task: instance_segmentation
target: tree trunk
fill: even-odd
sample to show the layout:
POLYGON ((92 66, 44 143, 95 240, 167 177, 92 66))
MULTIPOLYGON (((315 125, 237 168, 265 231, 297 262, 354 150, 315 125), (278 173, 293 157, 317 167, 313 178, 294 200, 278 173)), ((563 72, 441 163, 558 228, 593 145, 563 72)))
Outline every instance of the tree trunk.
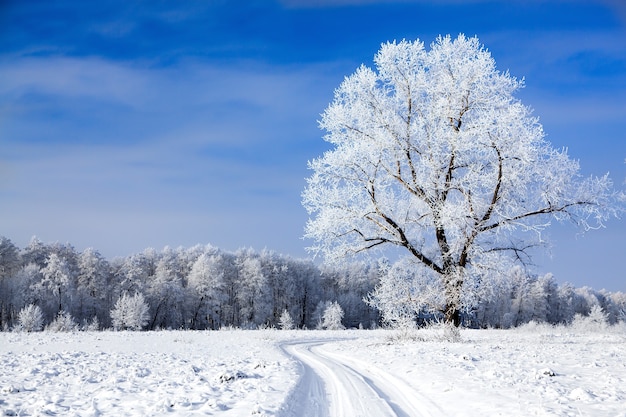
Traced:
POLYGON ((446 303, 444 313, 444 319, 445 323, 454 325, 454 327, 459 327, 461 323, 460 317, 461 299, 461 293, 463 286, 463 281, 462 276, 456 268, 454 271, 447 274, 444 278, 444 285, 445 301, 446 303))
POLYGON ((460 318, 460 309, 456 306, 451 304, 447 304, 444 313, 444 319, 445 323, 450 324, 450 323, 454 325, 454 327, 459 327, 461 323, 460 318))

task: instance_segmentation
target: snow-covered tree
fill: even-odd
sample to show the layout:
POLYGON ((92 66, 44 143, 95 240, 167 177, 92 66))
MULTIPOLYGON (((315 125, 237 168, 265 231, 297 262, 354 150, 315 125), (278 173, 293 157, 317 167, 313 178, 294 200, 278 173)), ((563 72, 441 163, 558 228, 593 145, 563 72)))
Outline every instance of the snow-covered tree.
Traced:
POLYGON ((66 260, 55 253, 51 253, 46 260, 46 266, 40 270, 43 278, 40 282, 36 284, 36 290, 41 298, 47 301, 50 305, 51 310, 54 315, 64 310, 64 302, 70 302, 74 288, 71 287, 72 279, 70 269, 66 260))
POLYGON ((129 256, 116 268, 116 291, 118 296, 127 293, 144 292, 149 277, 154 275, 156 270, 156 252, 152 249, 146 249, 143 252, 129 256))
POLYGON ((41 331, 43 327, 43 315, 40 307, 32 304, 31 304, 21 309, 18 315, 18 328, 22 331, 28 332, 32 332, 41 331))
POLYGON ((575 288, 570 283, 565 283, 558 286, 557 293, 557 301, 554 307, 554 311, 557 323, 565 324, 570 322, 574 316, 573 306, 575 297, 575 288))
POLYGON ((292 330, 295 326, 294 322, 291 316, 291 315, 287 309, 284 309, 279 319, 279 325, 280 329, 285 330, 292 330))
POLYGON ((339 330, 346 329, 342 323, 344 316, 344 311, 342 307, 336 302, 332 302, 328 304, 323 314, 321 328, 329 330, 339 330))
POLYGON ((534 304, 533 309, 533 314, 531 320, 539 322, 548 322, 552 323, 556 322, 556 317, 552 310, 557 299, 556 290, 556 284, 552 275, 549 273, 539 277, 532 284, 530 292, 534 304))
POLYGON ((170 266, 164 258, 158 261, 154 276, 151 277, 146 293, 147 302, 152 308, 152 316, 149 322, 149 329, 162 328, 182 328, 183 320, 184 292, 182 286, 182 278, 176 274, 175 269, 170 266))
POLYGON ((479 293, 479 299, 475 304, 472 318, 477 326, 482 327, 508 328, 512 326, 514 318, 512 314, 512 303, 514 291, 514 283, 511 278, 511 274, 505 274, 497 273, 483 276, 483 284, 479 293))
POLYGON ((269 287, 267 277, 264 273, 262 264, 258 256, 249 250, 241 250, 238 254, 238 282, 236 282, 236 297, 238 306, 240 324, 245 326, 266 324, 272 319, 273 303, 271 297, 271 290, 269 287))
POLYGON ((107 309, 107 298, 109 291, 108 287, 110 276, 110 266, 106 259, 96 250, 89 248, 81 253, 78 257, 77 296, 75 303, 74 309, 79 320, 91 319, 96 315, 100 321, 106 319, 110 305, 107 309))
POLYGON ((620 321, 626 321, 626 293, 622 292, 615 292, 607 294, 607 305, 605 309, 609 317, 609 321, 612 325, 620 321))
POLYGON ((522 81, 496 69, 495 61, 476 39, 461 35, 455 39, 440 36, 427 51, 421 41, 384 43, 374 59, 376 69, 362 66, 335 90, 334 100, 323 113, 320 124, 333 148, 308 164, 313 173, 303 194, 303 204, 312 217, 306 225, 305 236, 315 242, 310 251, 323 253, 329 261, 376 249, 399 248, 419 262, 419 274, 432 274, 440 279, 444 302, 441 307, 446 322, 459 326, 464 293, 470 280, 498 269, 504 256, 527 261, 527 249, 543 242, 542 231, 554 220, 571 220, 585 230, 599 226, 619 209, 609 176, 582 178, 577 161, 570 159, 565 150, 554 149, 545 139, 541 124, 514 95, 523 85, 522 81))
POLYGON ((40 269, 35 263, 27 263, 14 275, 12 282, 12 291, 14 292, 13 303, 19 306, 25 306, 31 304, 35 304, 40 301, 38 284, 42 279, 40 269))
POLYGON ((43 268, 49 255, 50 251, 49 246, 45 244, 39 239, 35 236, 33 236, 30 241, 27 247, 23 249, 22 253, 22 257, 25 264, 29 264, 31 263, 43 268))
POLYGON ((141 293, 137 293, 131 297, 126 294, 122 295, 115 304, 110 313, 113 325, 116 330, 122 330, 126 329, 133 330, 141 330, 149 322, 149 307, 141 293))
POLYGON ((271 297, 270 307, 272 305, 272 310, 270 314, 269 321, 274 323, 278 323, 285 306, 290 306, 292 302, 297 302, 297 300, 292 299, 294 287, 300 287, 293 282, 297 275, 292 274, 288 266, 285 262, 286 258, 268 250, 264 250, 260 253, 259 260, 263 270, 263 274, 266 278, 267 296, 271 297))
POLYGON ((10 326, 15 312, 15 306, 13 303, 15 284, 13 278, 16 273, 20 268, 20 258, 18 248, 7 238, 0 236, 0 329, 4 327, 10 326))
POLYGON ((224 272, 225 274, 225 257, 216 250, 214 254, 209 252, 200 255, 194 263, 188 277, 188 286, 190 290, 188 293, 188 299, 191 306, 191 328, 203 328, 220 329, 223 319, 222 308, 226 300, 224 272))

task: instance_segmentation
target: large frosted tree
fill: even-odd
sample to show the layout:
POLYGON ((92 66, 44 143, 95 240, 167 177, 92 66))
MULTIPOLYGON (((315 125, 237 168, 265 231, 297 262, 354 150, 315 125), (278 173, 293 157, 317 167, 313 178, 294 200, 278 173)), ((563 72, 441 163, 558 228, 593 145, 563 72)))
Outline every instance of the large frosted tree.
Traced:
POLYGON ((227 267, 226 263, 227 261, 226 257, 217 250, 211 252, 207 252, 200 255, 193 265, 187 279, 189 290, 189 301, 192 306, 191 326, 193 329, 204 328, 217 329, 221 327, 223 319, 222 310, 227 300, 225 274, 227 267))
POLYGON ((374 69, 363 66, 343 81, 319 122, 332 149, 308 164, 313 172, 303 193, 303 203, 311 216, 304 235, 314 240, 311 250, 333 260, 375 249, 400 248, 413 259, 420 273, 437 277, 443 295, 442 311, 447 322, 459 325, 464 293, 471 282, 484 273, 509 264, 503 258, 523 260, 532 246, 543 243, 542 232, 553 220, 571 220, 583 229, 599 227, 614 212, 612 184, 608 176, 581 178, 578 162, 570 159, 565 150, 554 149, 545 139, 541 124, 513 94, 523 86, 522 81, 496 69, 495 61, 476 39, 461 35, 455 39, 440 36, 428 51, 420 41, 383 44, 376 56, 374 69))

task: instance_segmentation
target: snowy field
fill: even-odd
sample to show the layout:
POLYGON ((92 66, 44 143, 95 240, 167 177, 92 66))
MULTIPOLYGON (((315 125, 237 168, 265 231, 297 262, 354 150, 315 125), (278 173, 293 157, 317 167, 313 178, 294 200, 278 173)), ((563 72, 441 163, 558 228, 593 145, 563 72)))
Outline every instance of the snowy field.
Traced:
POLYGON ((27 416, 155 416, 159 415, 280 416, 529 416, 626 416, 626 334, 622 328, 590 333, 574 332, 568 328, 527 327, 520 330, 463 330, 460 343, 443 342, 438 331, 419 331, 410 339, 393 340, 397 333, 390 331, 251 331, 229 330, 210 332, 176 331, 146 332, 0 333, 0 414, 27 416))

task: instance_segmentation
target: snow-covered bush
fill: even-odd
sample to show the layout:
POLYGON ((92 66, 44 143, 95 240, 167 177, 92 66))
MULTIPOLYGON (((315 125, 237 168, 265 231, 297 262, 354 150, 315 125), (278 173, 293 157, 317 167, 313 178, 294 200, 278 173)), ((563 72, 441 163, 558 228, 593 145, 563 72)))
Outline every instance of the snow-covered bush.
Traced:
POLYGON ((94 316, 91 322, 89 322, 86 320, 84 320, 81 326, 81 330, 86 331, 96 331, 100 330, 100 324, 99 320, 97 316, 94 316))
POLYGON ((539 322, 532 320, 528 322, 521 325, 516 328, 517 331, 525 333, 542 334, 553 334, 555 329, 555 325, 543 322, 539 322))
POLYGON ((336 301, 329 304, 324 311, 322 319, 322 328, 329 330, 340 330, 345 329, 342 322, 344 315, 344 311, 342 307, 336 301))
POLYGON ((605 330, 608 326, 608 315, 604 311, 599 305, 594 305, 591 309, 589 314, 586 316, 579 314, 575 315, 574 319, 571 326, 574 330, 585 332, 589 332, 600 331, 605 330))
POLYGON ((32 332, 41 331, 43 327, 43 315, 40 307, 36 305, 31 304, 21 309, 18 315, 18 329, 22 331, 28 332, 32 332))
POLYGON ((55 319, 46 327, 46 331, 59 332, 68 332, 73 331, 77 329, 77 325, 72 316, 69 312, 60 311, 55 319))
POLYGON ((463 341, 461 333, 461 328, 452 325, 441 320, 432 320, 427 322, 422 326, 418 326, 413 323, 413 326, 408 325, 405 327, 395 327, 390 331, 386 333, 386 338, 389 344, 400 344, 410 342, 439 342, 458 343, 463 341))
POLYGON ((125 294, 119 298, 110 313, 113 325, 116 330, 122 330, 126 329, 133 330, 140 330, 148 323, 149 315, 149 307, 141 293, 136 293, 133 297, 129 296, 125 294))
POLYGON ((288 312, 286 308, 282 313, 279 319, 279 325, 280 329, 285 330, 290 330, 294 329, 295 325, 293 320, 289 312, 288 312))

